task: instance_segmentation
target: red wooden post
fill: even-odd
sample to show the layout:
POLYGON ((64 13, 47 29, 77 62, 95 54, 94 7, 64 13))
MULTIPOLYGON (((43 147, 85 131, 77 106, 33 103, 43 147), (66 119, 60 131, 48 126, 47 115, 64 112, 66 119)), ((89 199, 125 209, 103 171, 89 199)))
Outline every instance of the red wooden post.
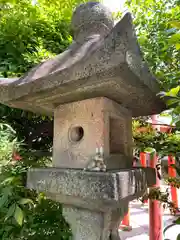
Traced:
MULTIPOLYGON (((149 239, 152 240, 162 240, 163 238, 162 221, 162 207, 160 202, 156 200, 149 200, 149 239)), ((156 152, 154 152, 153 156, 150 157, 149 166, 149 167, 156 168, 157 159, 156 152)), ((156 175, 156 184, 152 187, 159 187, 160 185, 160 179, 157 177, 157 173, 156 175)))
MULTIPOLYGON (((169 177, 176 177, 176 172, 175 168, 171 167, 173 166, 170 165, 175 164, 175 158, 172 156, 168 156, 168 173, 169 177)), ((178 199, 177 192, 177 188, 176 188, 172 186, 170 186, 171 192, 171 198, 173 203, 174 201, 175 207, 177 210, 178 212, 178 199)))
POLYGON ((124 231, 131 231, 132 230, 132 226, 130 224, 130 211, 128 207, 128 212, 127 213, 124 217, 119 227, 119 229, 123 230, 124 231))
MULTIPOLYGON (((147 167, 146 159, 146 155, 148 155, 144 152, 141 152, 140 155, 140 162, 142 167, 147 167)), ((145 199, 143 201, 144 204, 148 203, 148 201, 149 200, 145 199)))
POLYGON ((145 152, 141 152, 140 155, 140 162, 142 167, 146 167, 146 153, 145 152))

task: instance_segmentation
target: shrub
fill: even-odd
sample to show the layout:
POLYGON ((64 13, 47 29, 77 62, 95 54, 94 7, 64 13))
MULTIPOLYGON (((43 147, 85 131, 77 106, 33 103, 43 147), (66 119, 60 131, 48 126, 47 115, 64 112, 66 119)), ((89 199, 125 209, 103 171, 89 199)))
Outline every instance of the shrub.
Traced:
POLYGON ((5 124, 0 124, 0 201, 0 240, 37 240, 41 238, 45 240, 57 239, 68 240, 71 234, 68 224, 65 221, 62 215, 62 208, 60 204, 47 199, 42 193, 38 194, 34 191, 26 189, 25 185, 26 183, 26 174, 28 169, 34 166, 45 167, 49 159, 39 159, 27 157, 27 155, 22 144, 17 142, 14 130, 9 126, 5 124))

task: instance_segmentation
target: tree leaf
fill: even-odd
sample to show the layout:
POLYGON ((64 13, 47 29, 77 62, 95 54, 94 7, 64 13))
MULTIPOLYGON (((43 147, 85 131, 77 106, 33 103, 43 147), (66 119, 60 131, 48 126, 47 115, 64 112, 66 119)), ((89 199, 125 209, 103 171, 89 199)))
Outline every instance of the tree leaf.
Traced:
POLYGON ((9 208, 7 213, 5 219, 6 220, 13 216, 15 211, 16 206, 15 202, 14 204, 12 204, 9 208))
POLYGON ((178 94, 180 90, 180 86, 176 86, 178 87, 173 88, 168 92, 164 95, 168 96, 177 97, 178 94))
POLYGON ((176 240, 180 240, 180 233, 179 233, 176 240))
POLYGON ((175 124, 177 128, 180 128, 180 120, 175 123, 175 124))
POLYGON ((169 106, 173 105, 174 108, 174 104, 178 104, 179 103, 179 99, 173 98, 172 99, 168 99, 166 102, 167 105, 169 106))
POLYGON ((155 151, 155 149, 150 147, 146 147, 148 148, 145 148, 144 152, 150 153, 154 153, 155 151))
POLYGON ((12 187, 10 186, 8 186, 2 189, 2 194, 4 195, 11 196, 12 194, 12 187))
POLYGON ((145 35, 141 35, 140 37, 139 35, 138 41, 140 44, 144 44, 147 40, 147 37, 145 35))
POLYGON ((175 46, 177 50, 180 50, 180 43, 177 43, 175 46))
POLYGON ((7 195, 3 195, 0 199, 0 208, 4 206, 4 205, 7 201, 8 200, 8 196, 7 195))
POLYGON ((23 198, 19 200, 19 204, 22 205, 29 204, 33 204, 33 201, 31 199, 25 198, 23 198))
POLYGON ((173 221, 173 223, 178 224, 176 225, 180 225, 180 216, 179 218, 173 221))
POLYGON ((175 44, 180 42, 180 33, 176 33, 172 35, 169 39, 169 43, 175 44))
POLYGON ((21 227, 23 222, 24 216, 24 215, 22 210, 17 204, 16 206, 14 214, 14 217, 17 223, 18 223, 21 227))
POLYGON ((172 27, 176 27, 174 28, 180 29, 180 21, 171 21, 170 23, 172 27))
POLYGON ((6 178, 5 180, 1 182, 1 185, 6 185, 12 183, 15 179, 14 175, 13 177, 6 178))

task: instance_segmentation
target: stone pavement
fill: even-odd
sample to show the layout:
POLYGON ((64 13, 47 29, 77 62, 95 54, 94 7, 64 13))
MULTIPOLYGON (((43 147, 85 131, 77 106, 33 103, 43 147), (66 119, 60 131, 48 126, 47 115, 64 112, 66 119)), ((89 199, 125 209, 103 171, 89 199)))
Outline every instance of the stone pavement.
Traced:
MULTIPOLYGON (((149 240, 149 233, 148 235, 149 227, 149 221, 148 206, 143 207, 140 201, 132 201, 130 205, 130 220, 132 228, 133 228, 132 231, 128 232, 123 231, 119 231, 121 238, 121 240, 149 240)), ((169 240, 176 240, 177 236, 180 232, 180 227, 178 226, 173 226, 172 228, 168 229, 166 233, 165 238, 169 240)), ((171 216, 168 210, 165 210, 163 216, 163 228, 171 224, 175 217, 171 216)), ((178 194, 180 200, 180 190, 178 194)))

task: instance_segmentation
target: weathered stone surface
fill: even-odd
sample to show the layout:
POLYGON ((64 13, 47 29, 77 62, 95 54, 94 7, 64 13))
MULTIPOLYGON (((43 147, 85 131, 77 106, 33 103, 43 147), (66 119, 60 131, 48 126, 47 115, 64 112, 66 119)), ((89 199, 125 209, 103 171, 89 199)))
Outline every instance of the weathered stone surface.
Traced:
POLYGON ((80 170, 67 169, 55 168, 48 168, 46 169, 32 169, 28 172, 27 187, 31 189, 35 189, 40 192, 46 192, 47 196, 57 201, 68 205, 72 205, 77 207, 89 209, 96 211, 100 211, 105 212, 110 208, 117 209, 124 200, 128 202, 142 195, 147 188, 155 184, 155 170, 150 168, 144 169, 145 168, 131 169, 122 169, 118 171, 111 171, 104 173, 88 172, 80 170))
POLYGON ((111 221, 112 211, 108 211, 105 213, 103 213, 99 211, 90 211, 87 209, 82 209, 68 206, 64 206, 63 209, 63 214, 66 220, 66 221, 70 222, 73 234, 73 240, 85 240, 89 239, 94 240, 101 240, 99 239, 107 240, 109 239, 110 231, 110 227, 111 221))
POLYGON ((114 210, 110 209, 104 213, 105 212, 97 211, 90 211, 87 209, 76 208, 74 207, 64 205, 63 210, 63 214, 65 218, 70 224, 72 228, 73 236, 73 240, 85 240, 89 239, 94 240, 101 240, 99 239, 108 240, 120 240, 119 234, 118 232, 119 222, 121 222, 123 218, 123 216, 127 213, 128 209, 128 202, 126 201, 122 201, 121 204, 118 209, 114 210))
POLYGON ((102 147, 104 151, 103 159, 107 169, 114 169, 127 168, 132 166, 132 117, 129 111, 111 100, 101 97, 103 98, 98 98, 85 100, 62 105, 56 108, 54 116, 54 132, 53 155, 53 165, 57 167, 70 168, 85 168, 90 160, 95 156, 97 147, 102 147))
POLYGON ((112 14, 109 9, 104 6, 103 5, 96 2, 90 2, 86 4, 82 4, 77 7, 73 15, 72 20, 72 26, 74 38, 78 43, 81 38, 82 42, 87 38, 87 36, 93 35, 94 33, 105 37, 113 27, 114 25, 114 21, 112 15, 112 14))
POLYGON ((27 187, 31 189, 35 189, 40 192, 45 192, 48 197, 63 204, 63 214, 66 220, 70 224, 73 235, 73 240, 84 240, 88 239, 95 240, 120 240, 118 231, 119 225, 128 210, 128 202, 142 195, 147 187, 152 186, 155 182, 155 170, 150 168, 124 169, 118 171, 110 171, 105 173, 89 172, 79 170, 51 168, 48 169, 32 169, 28 172, 27 187))
POLYGON ((0 102, 10 106, 48 115, 53 115, 54 109, 61 104, 91 98, 104 96, 121 104, 132 111, 132 116, 147 115, 161 112, 165 107, 164 103, 155 95, 159 91, 156 79, 152 75, 142 57, 140 51, 134 31, 130 14, 128 13, 113 27, 112 17, 109 11, 99 3, 88 3, 79 7, 75 12, 73 17, 72 26, 75 33, 74 41, 66 51, 52 59, 45 61, 30 71, 23 77, 14 81, 5 81, 0 83, 0 102))

